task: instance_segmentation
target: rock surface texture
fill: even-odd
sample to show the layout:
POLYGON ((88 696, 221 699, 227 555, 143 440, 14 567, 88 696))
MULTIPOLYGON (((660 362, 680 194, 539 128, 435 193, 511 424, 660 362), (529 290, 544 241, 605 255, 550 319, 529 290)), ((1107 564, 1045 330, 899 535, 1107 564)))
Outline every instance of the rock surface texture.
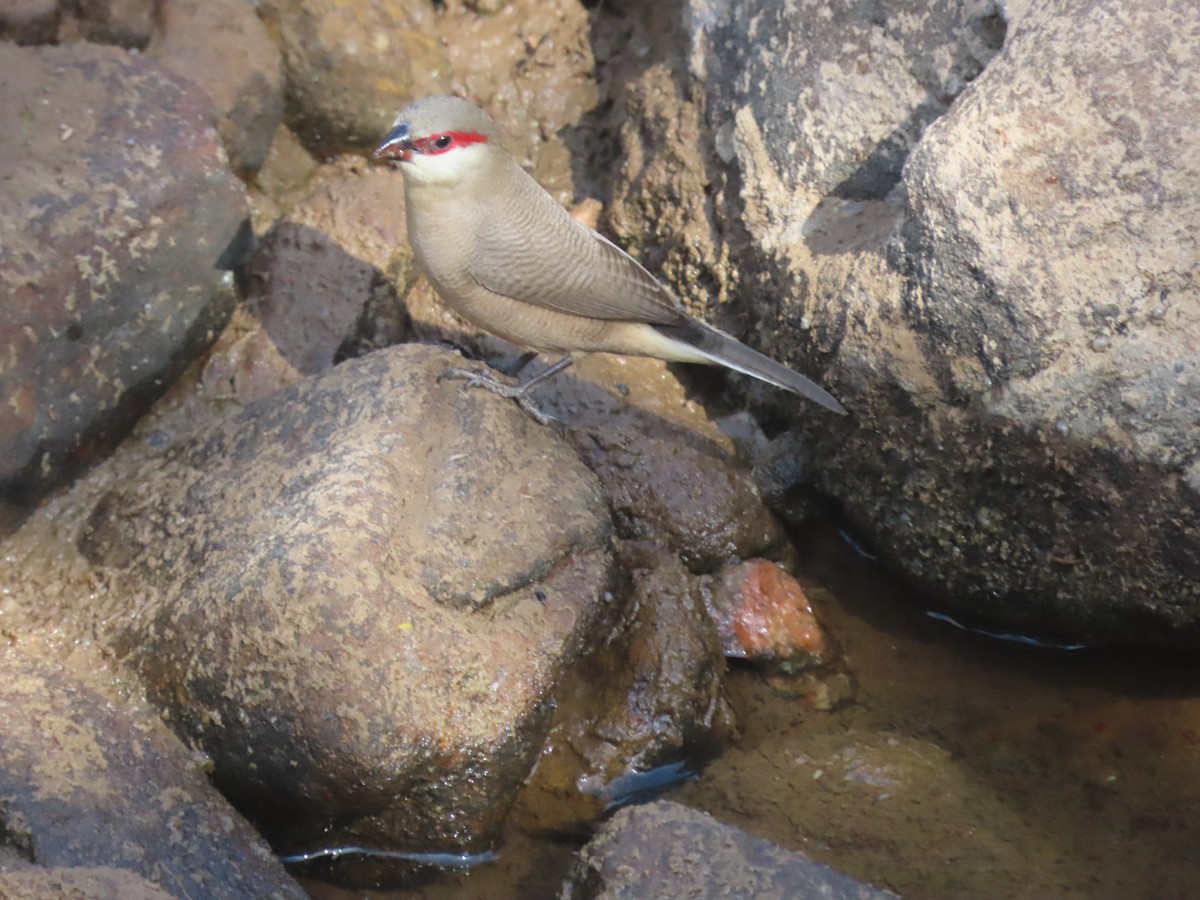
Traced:
POLYGON ((109 579, 108 601, 86 610, 113 648, 140 672, 149 694, 180 731, 214 757, 217 782, 251 808, 261 809, 260 823, 291 850, 341 842, 453 852, 480 848, 494 837, 514 787, 528 772, 549 723, 549 694, 564 666, 581 650, 604 605, 609 575, 609 520, 596 480, 567 448, 503 400, 438 378, 456 359, 444 350, 413 345, 372 354, 267 398, 144 472, 138 483, 103 496, 81 534, 82 551, 109 579))
POLYGON ((111 447, 195 354, 215 338, 236 299, 230 269, 241 253, 241 227, 247 215, 244 191, 232 174, 210 121, 210 103, 202 90, 151 62, 116 49, 78 44, 61 48, 0 46, 0 203, 6 211, 0 222, 0 338, 4 354, 0 381, 0 492, 29 498, 61 479, 98 448, 111 447))
POLYGON ((1200 289, 1194 232, 1200 219, 1199 27, 1187 3, 1049 2, 1031 6, 1008 32, 994 5, 967 5, 943 16, 925 4, 873 13, 862 5, 819 16, 815 5, 696 3, 688 4, 689 68, 649 70, 628 86, 622 139, 629 161, 617 180, 613 221, 635 245, 663 241, 662 269, 678 284, 690 284, 692 303, 737 301, 751 340, 800 366, 820 372, 855 415, 847 424, 796 416, 796 426, 814 448, 809 474, 831 494, 870 543, 938 603, 971 621, 1098 641, 1146 641, 1193 645, 1200 636, 1200 365, 1192 349, 1200 335, 1200 289), (654 217, 647 200, 707 182, 708 202, 654 217), (821 87, 777 92, 781 83, 821 87))
POLYGON ((779 847, 678 804, 662 801, 618 812, 584 850, 563 896, 572 900, 632 900, 649 897, 686 897, 704 900, 728 897, 752 897, 767 900, 818 897, 833 900, 882 900, 897 896, 856 881, 800 854, 779 847))

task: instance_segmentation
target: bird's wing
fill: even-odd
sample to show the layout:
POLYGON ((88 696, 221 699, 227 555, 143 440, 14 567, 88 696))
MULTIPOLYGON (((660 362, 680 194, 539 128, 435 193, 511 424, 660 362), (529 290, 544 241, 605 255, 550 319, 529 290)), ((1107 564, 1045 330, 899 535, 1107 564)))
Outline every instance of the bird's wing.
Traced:
POLYGON ((688 319, 669 290, 628 254, 598 234, 577 222, 532 179, 525 176, 511 196, 496 198, 499 207, 483 218, 476 231, 477 250, 469 266, 471 276, 480 284, 493 292, 530 304, 581 317, 665 325, 678 324, 688 319))

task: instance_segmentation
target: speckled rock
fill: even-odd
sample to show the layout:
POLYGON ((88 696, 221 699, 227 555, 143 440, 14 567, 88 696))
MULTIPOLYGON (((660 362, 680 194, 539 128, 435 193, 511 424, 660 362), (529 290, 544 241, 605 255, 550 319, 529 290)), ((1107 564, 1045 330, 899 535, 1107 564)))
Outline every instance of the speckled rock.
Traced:
POLYGON ((487 845, 532 764, 549 724, 554 686, 606 604, 609 520, 596 480, 550 431, 536 426, 511 402, 439 377, 461 359, 441 348, 408 345, 367 355, 255 403, 218 429, 147 467, 139 482, 115 489, 98 502, 79 544, 105 579, 104 598, 79 611, 114 651, 136 668, 175 728, 213 756, 216 780, 288 851, 342 844, 455 852, 487 845))
POLYGON ((633 900, 650 897, 685 897, 703 900, 731 897, 753 897, 759 900, 792 900, 817 896, 831 900, 881 900, 897 896, 862 883, 794 851, 787 850, 676 803, 661 801, 618 812, 583 850, 563 897, 567 900, 633 900))
POLYGON ((165 0, 160 10, 155 34, 145 52, 170 70, 203 86, 212 99, 217 117, 216 123, 233 169, 243 178, 251 178, 262 165, 283 112, 283 79, 280 53, 251 7, 243 0, 165 0))
MULTIPOLYGON (((199 760, 170 733, 153 711, 125 709, 84 682, 68 668, 40 657, 35 647, 22 648, 5 642, 0 649, 0 793, 4 798, 0 829, 27 861, 49 867, 113 867, 140 876, 173 896, 219 896, 233 898, 304 898, 304 892, 289 877, 264 842, 208 783, 199 760)), ((0 876, 0 895, 27 897, 53 883, 54 875, 43 870, 36 878, 29 871, 0 876), (6 893, 25 883, 34 893, 6 893)), ((86 893, 88 880, 66 878, 62 896, 97 896, 86 893)), ((122 883, 112 869, 93 873, 93 885, 122 883)), ((138 879, 124 879, 137 897, 138 879)), ((156 896, 143 881, 140 896, 156 896)))
POLYGON ((374 147, 386 132, 400 107, 415 98, 444 91, 449 69, 443 50, 434 38, 435 10, 423 0, 404 0, 385 4, 358 0, 263 0, 256 9, 282 49, 286 82, 286 120, 308 147, 324 152, 341 149, 374 147))
POLYGON ((244 192, 229 170, 210 120, 210 104, 203 91, 149 61, 112 48, 79 44, 64 48, 0 46, 0 205, 11 212, 0 223, 0 343, 7 351, 0 378, 0 491, 29 498, 57 481, 96 450, 113 444, 182 366, 214 338, 233 304, 231 265, 237 258, 246 210, 244 192))
MULTIPOLYGON (((689 102, 689 87, 739 61, 783 57, 788 34, 763 30, 775 11, 730 24, 719 7, 693 4, 691 73, 650 69, 629 88, 621 137, 631 156, 611 220, 639 242, 664 241, 663 269, 699 309, 713 302, 737 306, 753 324, 750 341, 822 378, 852 411, 849 422, 816 421, 777 396, 755 395, 793 425, 811 452, 803 476, 837 498, 866 539, 930 598, 967 621, 1091 641, 1200 642, 1200 441, 1195 424, 1200 378, 1192 351, 1198 334, 1196 256, 1190 233, 1200 219, 1195 154, 1200 54, 1188 3, 1060 2, 1013 6, 1018 19, 1003 50, 958 97, 973 60, 982 65, 1002 26, 990 7, 971 7, 940 43, 920 28, 918 46, 942 47, 928 59, 905 63, 914 83, 930 90, 949 111, 922 132, 937 103, 893 132, 824 127, 830 112, 810 107, 807 134, 797 136, 753 77, 718 82, 689 102), (670 210, 643 218, 644 197, 684 189, 676 208, 703 216, 690 225, 670 210), (751 50, 716 39, 758 22, 760 39, 751 50), (896 189, 886 192, 905 149, 918 141, 896 189)), ((824 78, 844 77, 821 96, 841 97, 876 79, 874 43, 893 48, 893 63, 915 51, 896 37, 913 23, 887 18, 860 24, 875 35, 847 60, 837 43, 817 65, 824 78)), ((840 14, 855 19, 866 7, 848 3, 840 14)))
POLYGON ((36 866, 0 872, 0 899, 5 900, 110 900, 116 896, 126 900, 171 900, 173 895, 164 891, 127 869, 104 867, 87 868, 79 867, 48 868, 36 866))

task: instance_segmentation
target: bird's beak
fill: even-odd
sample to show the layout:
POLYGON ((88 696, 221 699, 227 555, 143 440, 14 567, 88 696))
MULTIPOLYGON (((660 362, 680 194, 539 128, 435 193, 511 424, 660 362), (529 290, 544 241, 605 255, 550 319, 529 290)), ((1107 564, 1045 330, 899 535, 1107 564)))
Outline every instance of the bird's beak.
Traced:
POLYGON ((409 137, 409 129, 407 124, 399 124, 386 135, 384 140, 374 151, 372 155, 373 159, 392 159, 405 160, 409 158, 413 149, 413 143, 409 137))

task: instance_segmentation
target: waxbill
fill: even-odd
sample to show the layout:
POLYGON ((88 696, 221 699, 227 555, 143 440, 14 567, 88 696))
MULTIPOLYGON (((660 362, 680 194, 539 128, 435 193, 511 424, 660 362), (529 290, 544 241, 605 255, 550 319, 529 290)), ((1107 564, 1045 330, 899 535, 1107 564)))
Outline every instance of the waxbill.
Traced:
MULTIPOLYGON (((832 395, 807 378, 688 315, 666 287, 623 250, 572 218, 504 149, 497 126, 480 108, 452 95, 421 99, 402 110, 374 157, 397 161, 405 180, 408 236, 419 268, 448 306, 484 330, 534 350, 559 352, 600 351, 672 361, 723 365, 803 396, 840 415, 847 412, 832 395)), ((570 355, 537 378, 515 389, 493 379, 473 377, 472 381, 523 401, 530 386, 570 364, 570 355)))

